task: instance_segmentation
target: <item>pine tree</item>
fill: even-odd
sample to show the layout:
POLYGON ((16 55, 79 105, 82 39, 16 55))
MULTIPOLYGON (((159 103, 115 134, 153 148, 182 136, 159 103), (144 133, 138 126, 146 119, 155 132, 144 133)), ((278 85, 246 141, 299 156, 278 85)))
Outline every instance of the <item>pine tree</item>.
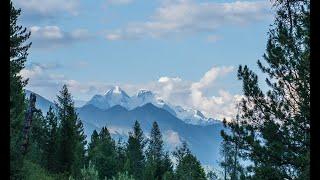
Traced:
POLYGON ((223 140, 221 148, 221 154, 223 158, 222 162, 220 162, 220 166, 224 169, 224 176, 226 180, 226 176, 230 177, 232 179, 239 179, 244 178, 245 173, 244 169, 240 163, 240 159, 242 158, 244 153, 245 153, 241 147, 243 147, 244 142, 241 135, 242 135, 243 129, 240 125, 240 116, 239 114, 240 108, 238 105, 238 113, 235 119, 230 122, 227 122, 224 118, 223 123, 225 128, 229 127, 231 130, 231 134, 229 134, 223 130, 221 130, 221 135, 223 138, 223 140))
POLYGON ((223 140, 223 142, 221 144, 221 148, 220 152, 222 159, 219 164, 223 171, 223 179, 226 180, 231 178, 231 176, 233 168, 232 168, 234 163, 233 162, 233 153, 232 145, 230 141, 223 140))
POLYGON ((117 164, 116 169, 117 172, 124 172, 126 168, 125 169, 125 164, 127 160, 126 145, 122 140, 123 139, 119 138, 117 143, 116 146, 116 160, 117 164))
POLYGON ((176 149, 176 150, 173 154, 177 160, 178 162, 175 172, 175 178, 178 179, 183 179, 190 180, 188 179, 206 180, 206 175, 203 168, 202 169, 201 164, 194 155, 191 154, 191 152, 187 146, 186 142, 183 142, 182 146, 176 149))
POLYGON ((48 111, 46 115, 46 119, 47 125, 46 129, 47 135, 47 141, 45 149, 46 162, 46 166, 45 167, 51 172, 57 172, 58 160, 57 162, 58 150, 58 125, 58 121, 56 116, 54 112, 52 107, 50 106, 48 111))
POLYGON ((90 156, 90 154, 95 147, 97 146, 99 139, 99 135, 97 131, 95 129, 91 135, 91 140, 89 144, 88 145, 88 156, 90 156))
POLYGON ((27 52, 32 43, 26 43, 30 36, 30 32, 26 29, 16 23, 21 12, 21 10, 14 7, 10 0, 10 175, 13 179, 22 177, 20 171, 22 167, 22 160, 23 158, 21 154, 20 149, 22 137, 22 133, 25 108, 26 110, 25 95, 23 89, 27 83, 27 81, 22 79, 22 78, 19 74, 24 67, 28 53, 27 52))
POLYGON ((170 158, 169 153, 170 152, 165 152, 164 157, 162 163, 162 168, 164 173, 163 178, 165 180, 169 180, 174 179, 173 166, 173 165, 170 158))
POLYGON ((99 174, 100 179, 108 178, 112 178, 117 173, 117 169, 115 167, 117 166, 116 157, 116 152, 115 143, 106 127, 103 127, 100 132, 97 140, 94 147, 88 151, 89 158, 88 156, 90 162, 91 161, 95 166, 99 174))
POLYGON ((46 122, 44 117, 43 116, 41 111, 38 111, 33 114, 32 125, 30 129, 29 140, 29 144, 25 157, 25 159, 27 159, 34 163, 35 163, 43 167, 45 167, 45 158, 46 160, 45 153, 46 145, 48 137, 46 131, 46 122))
POLYGON ((164 171, 162 167, 164 154, 163 149, 163 142, 161 133, 158 125, 155 121, 152 126, 149 143, 146 154, 146 160, 147 158, 146 165, 145 178, 151 178, 155 179, 160 180, 162 179, 165 172, 164 171))
POLYGON ((68 173, 76 177, 80 174, 80 170, 82 166, 83 168, 84 162, 84 157, 85 153, 84 149, 85 143, 85 137, 83 132, 83 128, 81 120, 78 117, 75 111, 74 106, 74 102, 72 101, 71 94, 69 93, 66 85, 64 85, 59 93, 61 93, 57 96, 58 102, 56 102, 56 106, 59 124, 59 148, 58 152, 59 156, 57 157, 59 161, 59 171, 62 172, 68 173))
POLYGON ((276 0, 274 6, 277 12, 274 24, 270 30, 268 39, 266 52, 263 57, 266 62, 265 65, 258 61, 258 67, 268 76, 265 83, 270 87, 265 93, 259 88, 258 81, 258 76, 246 66, 240 66, 238 72, 238 78, 243 81, 243 89, 245 97, 241 102, 242 110, 240 125, 231 127, 232 131, 239 126, 242 128, 241 135, 243 141, 240 147, 245 153, 245 157, 251 161, 254 165, 247 168, 251 171, 252 179, 268 179, 272 173, 272 179, 309 179, 310 145, 310 46, 310 27, 309 23, 310 17, 310 0, 301 1, 276 0))
POLYGON ((142 179, 143 177, 143 173, 145 166, 145 159, 143 151, 144 149, 145 143, 143 135, 143 132, 138 121, 135 121, 135 123, 133 127, 133 132, 130 132, 129 135, 127 147, 126 151, 127 153, 127 159, 126 163, 125 168, 128 172, 130 174, 136 179, 142 179))

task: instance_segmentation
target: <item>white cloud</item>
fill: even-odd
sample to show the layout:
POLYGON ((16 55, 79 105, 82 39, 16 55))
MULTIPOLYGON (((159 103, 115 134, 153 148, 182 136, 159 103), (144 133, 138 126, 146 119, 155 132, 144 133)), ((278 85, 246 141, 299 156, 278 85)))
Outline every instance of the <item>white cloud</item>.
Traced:
POLYGON ((121 36, 118 34, 107 34, 106 37, 106 39, 113 41, 113 40, 117 40, 121 39, 121 36))
POLYGON ((234 117, 236 111, 235 106, 237 102, 241 99, 241 96, 236 94, 232 95, 226 90, 221 87, 214 86, 218 79, 226 75, 232 73, 235 69, 231 66, 223 66, 221 67, 213 67, 207 72, 203 76, 199 81, 195 82, 185 81, 178 77, 172 78, 164 76, 159 78, 158 84, 154 85, 150 85, 149 89, 150 89, 157 93, 160 97, 169 102, 173 104, 180 105, 184 107, 197 109, 201 111, 207 116, 213 118, 222 120, 225 117, 228 121, 234 117), (212 88, 218 88, 218 94, 214 96, 208 96, 205 92, 212 90, 212 88))
POLYGON ((33 26, 29 28, 31 32, 31 37, 32 43, 33 41, 32 47, 39 48, 53 48, 65 45, 68 45, 75 42, 83 41, 87 40, 91 38, 91 36, 87 29, 76 29, 70 32, 66 32, 61 30, 60 27, 56 26, 47 26, 41 27, 37 26, 33 26))
POLYGON ((131 130, 130 128, 118 126, 109 126, 107 125, 108 130, 110 133, 111 134, 118 134, 128 136, 128 134, 131 130))
POLYGON ((231 66, 224 66, 220 67, 213 67, 207 72, 203 76, 199 81, 190 81, 184 80, 178 77, 170 77, 164 76, 159 78, 158 81, 149 83, 141 84, 130 84, 120 85, 124 90, 129 92, 130 95, 136 92, 141 88, 150 90, 156 93, 158 97, 166 101, 175 105, 179 105, 183 107, 192 108, 200 110, 205 116, 221 120, 225 117, 228 121, 233 118, 236 112, 235 106, 242 96, 238 94, 232 94, 222 87, 216 86, 215 84, 220 81, 223 81, 223 77, 232 73, 234 73, 234 68, 231 66), (207 95, 209 94, 205 92, 209 92, 214 90, 219 92, 213 96, 207 95))
MULTIPOLYGON (((271 14, 271 3, 267 1, 239 1, 222 3, 210 2, 197 2, 186 0, 178 0, 174 1, 164 1, 161 7, 157 8, 155 12, 148 21, 144 22, 130 23, 124 28, 107 34, 118 37, 112 40, 129 39, 130 36, 132 40, 148 36, 153 38, 164 37, 173 34, 204 32, 211 32, 224 25, 244 25, 267 19, 271 14)), ((212 36, 208 39, 212 40, 212 36)))
POLYGON ((167 130, 163 135, 164 141, 168 146, 169 144, 169 148, 174 149, 178 146, 182 144, 182 140, 178 133, 178 132, 171 130, 167 130))
POLYGON ((200 89, 205 88, 213 84, 213 83, 217 78, 218 76, 222 76, 233 71, 233 67, 231 66, 227 67, 223 66, 225 67, 214 67, 212 68, 207 72, 205 74, 200 80, 201 81, 193 83, 191 89, 200 89))
POLYGON ((47 64, 33 63, 20 71, 20 75, 25 79, 28 78, 29 80, 26 88, 30 90, 34 90, 38 93, 51 100, 55 99, 55 97, 63 85, 66 84, 73 96, 78 98, 80 97, 86 99, 91 98, 92 94, 96 94, 106 90, 112 86, 106 83, 93 81, 83 83, 73 79, 69 78, 62 74, 55 73, 51 70, 55 68, 62 67, 59 64, 55 65, 51 63, 47 64))
POLYGON ((32 34, 32 37, 36 38, 53 39, 61 39, 63 38, 63 34, 59 27, 55 26, 46 26, 42 28, 38 26, 33 26, 29 28, 32 34))
POLYGON ((80 0, 14 0, 13 2, 16 7, 23 9, 23 15, 29 16, 29 20, 37 20, 55 17, 60 15, 63 14, 69 14, 73 16, 78 15, 79 11, 80 0))
MULTIPOLYGON (((190 81, 184 80, 178 77, 169 77, 165 76, 161 77, 156 81, 142 84, 113 84, 95 81, 81 82, 74 79, 68 78, 61 74, 53 74, 48 67, 56 67, 52 65, 52 66, 37 64, 35 63, 21 71, 21 75, 25 78, 30 78, 28 85, 31 89, 37 89, 40 94, 47 95, 54 98, 58 91, 59 91, 63 84, 67 84, 70 91, 76 99, 89 100, 94 94, 103 94, 110 88, 115 85, 119 85, 123 89, 130 95, 135 94, 140 89, 147 89, 156 93, 156 96, 174 105, 179 105, 186 108, 191 108, 199 110, 208 117, 220 120, 224 118, 230 120, 235 117, 236 109, 236 105, 243 96, 239 94, 231 94, 228 90, 216 85, 216 83, 223 80, 224 76, 228 75, 234 72, 234 68, 231 66, 213 67, 200 78, 199 81, 190 81), (214 92, 217 91, 215 95, 210 95, 206 92, 214 92)), ((171 142, 178 142, 177 134, 173 133, 169 133, 167 138, 171 142)))

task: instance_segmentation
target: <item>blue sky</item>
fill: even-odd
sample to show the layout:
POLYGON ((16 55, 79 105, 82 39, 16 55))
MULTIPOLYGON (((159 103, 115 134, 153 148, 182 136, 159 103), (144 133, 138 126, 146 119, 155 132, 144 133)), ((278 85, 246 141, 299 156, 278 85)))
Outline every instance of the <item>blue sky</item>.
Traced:
POLYGON ((95 1, 73 0, 12 0, 16 6, 22 9, 21 24, 32 31, 31 40, 33 44, 30 50, 26 67, 21 73, 25 77, 30 79, 27 88, 36 92, 52 101, 64 82, 68 85, 75 99, 80 100, 88 100, 95 94, 104 94, 112 85, 118 85, 130 95, 134 94, 140 89, 150 89, 167 101, 203 111, 207 116, 215 116, 219 117, 232 115, 235 100, 241 96, 241 83, 236 76, 237 69, 240 64, 246 64, 258 73, 256 61, 261 58, 265 50, 268 29, 272 21, 271 1, 254 0, 243 1, 203 0, 109 0, 95 1))

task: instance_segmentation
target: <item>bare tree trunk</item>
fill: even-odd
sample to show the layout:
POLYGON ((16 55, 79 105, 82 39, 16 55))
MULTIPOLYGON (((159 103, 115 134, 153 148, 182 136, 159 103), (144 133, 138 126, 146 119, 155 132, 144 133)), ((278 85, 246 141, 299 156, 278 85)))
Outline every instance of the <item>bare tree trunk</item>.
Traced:
POLYGON ((30 96, 29 100, 29 104, 28 109, 26 113, 24 127, 23 132, 23 136, 24 138, 23 143, 21 148, 22 152, 22 154, 25 154, 27 149, 29 138, 29 133, 31 126, 33 113, 36 111, 35 106, 36 98, 35 94, 31 93, 30 96))

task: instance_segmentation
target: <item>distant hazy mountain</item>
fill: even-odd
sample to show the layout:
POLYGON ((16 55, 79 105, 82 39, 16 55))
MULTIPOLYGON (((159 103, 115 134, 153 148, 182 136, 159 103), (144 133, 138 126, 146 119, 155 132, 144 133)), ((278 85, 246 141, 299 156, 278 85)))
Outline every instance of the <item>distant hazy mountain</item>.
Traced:
POLYGON ((50 105, 53 107, 54 107, 54 103, 41 96, 40 95, 29 90, 25 90, 26 98, 29 99, 30 95, 31 92, 35 94, 36 96, 36 105, 35 103, 36 108, 41 109, 43 114, 45 115, 49 109, 50 105))
MULTIPOLYGON (((223 125, 220 121, 216 121, 216 123, 208 125, 199 125, 189 124, 177 117, 169 106, 165 104, 162 106, 157 106, 152 103, 140 103, 144 105, 131 109, 118 105, 108 104, 111 108, 105 109, 99 108, 92 104, 88 103, 82 107, 76 109, 77 112, 84 125, 84 129, 88 143, 94 129, 99 131, 103 126, 107 126, 113 138, 126 140, 128 136, 128 132, 131 131, 135 120, 139 121, 144 132, 147 137, 149 136, 153 121, 157 121, 161 130, 166 147, 166 149, 171 151, 184 140, 187 141, 192 151, 202 163, 216 166, 219 155, 219 148, 222 140, 220 134, 221 129, 223 129, 223 125)), ((121 93, 121 89, 116 90, 116 87, 113 91, 109 91, 106 93, 113 102, 122 103, 125 105, 128 98, 125 93, 121 93), (119 91, 117 99, 109 96, 109 95, 119 91)), ((37 98, 36 107, 42 110, 43 114, 47 112, 49 108, 53 103, 39 95, 35 93, 37 98)), ((31 91, 26 90, 27 97, 29 97, 31 91)), ((142 91, 139 98, 139 92, 136 97, 141 99, 142 91)), ((197 112, 200 117, 203 116, 198 112, 197 112)), ((152 94, 149 94, 145 99, 152 94)), ((150 93, 146 91, 145 93, 150 93)))
POLYGON ((188 124, 174 116, 169 112, 150 103, 144 105, 131 110, 129 110, 119 105, 114 106, 106 110, 100 109, 90 104, 84 106, 78 109, 79 117, 83 120, 86 134, 91 134, 94 129, 99 129, 103 126, 107 126, 111 134, 121 136, 125 140, 135 120, 139 121, 144 132, 148 134, 151 129, 153 121, 157 121, 163 134, 163 138, 166 143, 167 148, 171 150, 183 140, 187 141, 191 149, 196 155, 202 163, 207 164, 215 165, 217 158, 219 155, 219 147, 221 140, 220 131, 223 127, 222 123, 218 123, 204 126, 188 124))
POLYGON ((85 104, 88 105, 90 104, 96 107, 101 109, 106 110, 115 105, 120 105, 126 109, 131 110, 135 108, 140 107, 148 103, 151 103, 157 107, 164 109, 173 115, 189 124, 203 125, 207 125, 221 122, 213 119, 205 117, 199 110, 190 109, 182 108, 184 107, 174 105, 164 101, 158 97, 152 92, 148 90, 142 90, 138 91, 134 96, 129 97, 126 92, 122 90, 119 86, 116 86, 107 91, 106 95, 95 95, 85 104))

